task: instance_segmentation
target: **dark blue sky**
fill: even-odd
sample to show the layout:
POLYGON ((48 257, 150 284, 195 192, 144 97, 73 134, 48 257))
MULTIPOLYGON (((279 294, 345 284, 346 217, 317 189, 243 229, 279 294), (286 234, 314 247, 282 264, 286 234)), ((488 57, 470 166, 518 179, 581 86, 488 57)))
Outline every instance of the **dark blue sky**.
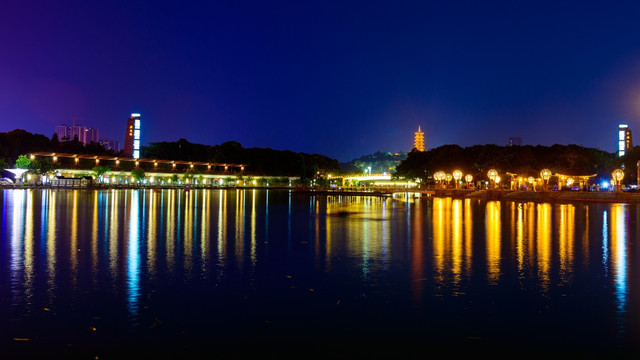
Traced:
POLYGON ((51 136, 56 125, 77 117, 79 123, 100 129, 101 137, 123 139, 126 119, 132 112, 141 112, 144 123, 143 143, 184 139, 192 142, 212 145, 235 139, 245 147, 262 147, 322 154, 344 161, 377 151, 410 151, 414 132, 421 125, 429 148, 442 145, 507 144, 509 136, 522 136, 524 144, 578 144, 615 152, 617 124, 628 123, 636 135, 640 130, 640 2, 478 1, 202 1, 24 1, 4 1, 0 6, 0 132, 18 128, 51 136))

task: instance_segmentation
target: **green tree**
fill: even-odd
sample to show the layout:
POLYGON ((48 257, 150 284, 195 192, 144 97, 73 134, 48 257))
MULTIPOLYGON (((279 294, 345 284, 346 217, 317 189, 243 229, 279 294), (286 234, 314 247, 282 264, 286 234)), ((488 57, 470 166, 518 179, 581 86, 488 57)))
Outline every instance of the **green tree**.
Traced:
POLYGON ((31 164, 31 160, 26 156, 28 155, 19 155, 18 159, 17 159, 15 164, 15 168, 22 169, 29 169, 29 165, 31 164))
POLYGON ((179 178, 177 174, 172 174, 170 178, 172 184, 177 184, 179 178))
POLYGON ((109 171, 110 171, 110 168, 109 167, 101 166, 96 166, 92 168, 93 175, 96 179, 100 179, 103 175, 109 171))
POLYGON ((140 181, 144 179, 145 175, 145 173, 143 169, 139 167, 135 167, 131 172, 131 176, 134 181, 140 181))
POLYGON ((50 174, 55 172, 57 168, 55 164, 48 158, 42 159, 36 159, 28 164, 29 173, 37 175, 43 175, 50 174))

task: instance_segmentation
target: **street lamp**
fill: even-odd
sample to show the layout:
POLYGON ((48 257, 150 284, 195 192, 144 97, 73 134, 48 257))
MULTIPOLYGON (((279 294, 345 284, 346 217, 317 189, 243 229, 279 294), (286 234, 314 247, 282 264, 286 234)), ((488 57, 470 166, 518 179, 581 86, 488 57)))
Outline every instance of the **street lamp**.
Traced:
POLYGON ((449 184, 449 183, 452 179, 453 178, 452 174, 448 173, 445 175, 447 183, 447 188, 449 184))
POLYGON ((624 177, 624 172, 620 169, 615 169, 612 173, 613 178, 615 181, 615 185, 616 191, 620 191, 621 189, 621 182, 624 177))
POLYGON ((439 183, 440 183, 441 187, 444 187, 440 182, 445 179, 445 174, 443 171, 439 171, 435 173, 434 172, 433 178, 439 183))
POLYGON ((487 174, 491 182, 494 183, 497 176, 498 176, 498 172, 494 169, 490 169, 487 174))
POLYGON ((534 189, 533 184, 535 180, 533 176, 529 176, 527 179, 527 180, 530 185, 532 192, 534 189))
POLYGON ((456 186, 454 187, 458 188, 459 182, 459 181, 462 177, 462 172, 459 170, 454 170, 453 173, 453 178, 454 178, 456 182, 456 186))
POLYGON ((548 169, 543 169, 540 173, 541 177, 545 182, 545 190, 549 189, 548 188, 548 181, 551 176, 552 172, 548 169))
POLYGON ((574 182, 574 179, 570 177, 566 180, 566 183, 567 185, 570 189, 573 184, 574 182))
POLYGON ((466 176, 465 174, 465 179, 467 183, 467 189, 471 188, 470 187, 470 184, 473 179, 473 176, 471 174, 467 174, 466 176))

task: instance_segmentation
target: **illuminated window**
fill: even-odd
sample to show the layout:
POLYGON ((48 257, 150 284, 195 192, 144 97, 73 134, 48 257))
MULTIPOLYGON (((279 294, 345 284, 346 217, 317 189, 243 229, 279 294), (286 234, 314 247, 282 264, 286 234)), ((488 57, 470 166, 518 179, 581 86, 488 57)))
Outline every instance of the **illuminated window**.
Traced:
POLYGON ((133 158, 139 158, 139 150, 134 150, 133 154, 133 158))
POLYGON ((140 139, 140 130, 135 130, 134 133, 134 138, 136 139, 140 139))
POLYGON ((134 145, 134 149, 139 149, 140 147, 140 141, 138 140, 134 140, 133 147, 134 145))
POLYGON ((137 119, 135 121, 135 127, 136 129, 140 129, 140 121, 141 120, 137 119))

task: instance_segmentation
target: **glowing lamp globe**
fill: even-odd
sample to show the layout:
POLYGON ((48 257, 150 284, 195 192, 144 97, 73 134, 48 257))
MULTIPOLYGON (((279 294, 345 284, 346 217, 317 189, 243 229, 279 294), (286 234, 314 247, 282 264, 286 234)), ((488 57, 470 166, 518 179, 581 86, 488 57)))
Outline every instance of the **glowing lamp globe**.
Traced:
POLYGON ((497 176, 498 176, 498 172, 494 169, 490 169, 487 174, 490 180, 494 181, 497 176))
POLYGON ((613 179, 619 182, 624 178, 624 173, 621 169, 617 169, 612 172, 613 179))
POLYGON ((547 179, 548 181, 552 174, 551 171, 549 169, 543 169, 540 173, 541 178, 546 181, 547 179))

